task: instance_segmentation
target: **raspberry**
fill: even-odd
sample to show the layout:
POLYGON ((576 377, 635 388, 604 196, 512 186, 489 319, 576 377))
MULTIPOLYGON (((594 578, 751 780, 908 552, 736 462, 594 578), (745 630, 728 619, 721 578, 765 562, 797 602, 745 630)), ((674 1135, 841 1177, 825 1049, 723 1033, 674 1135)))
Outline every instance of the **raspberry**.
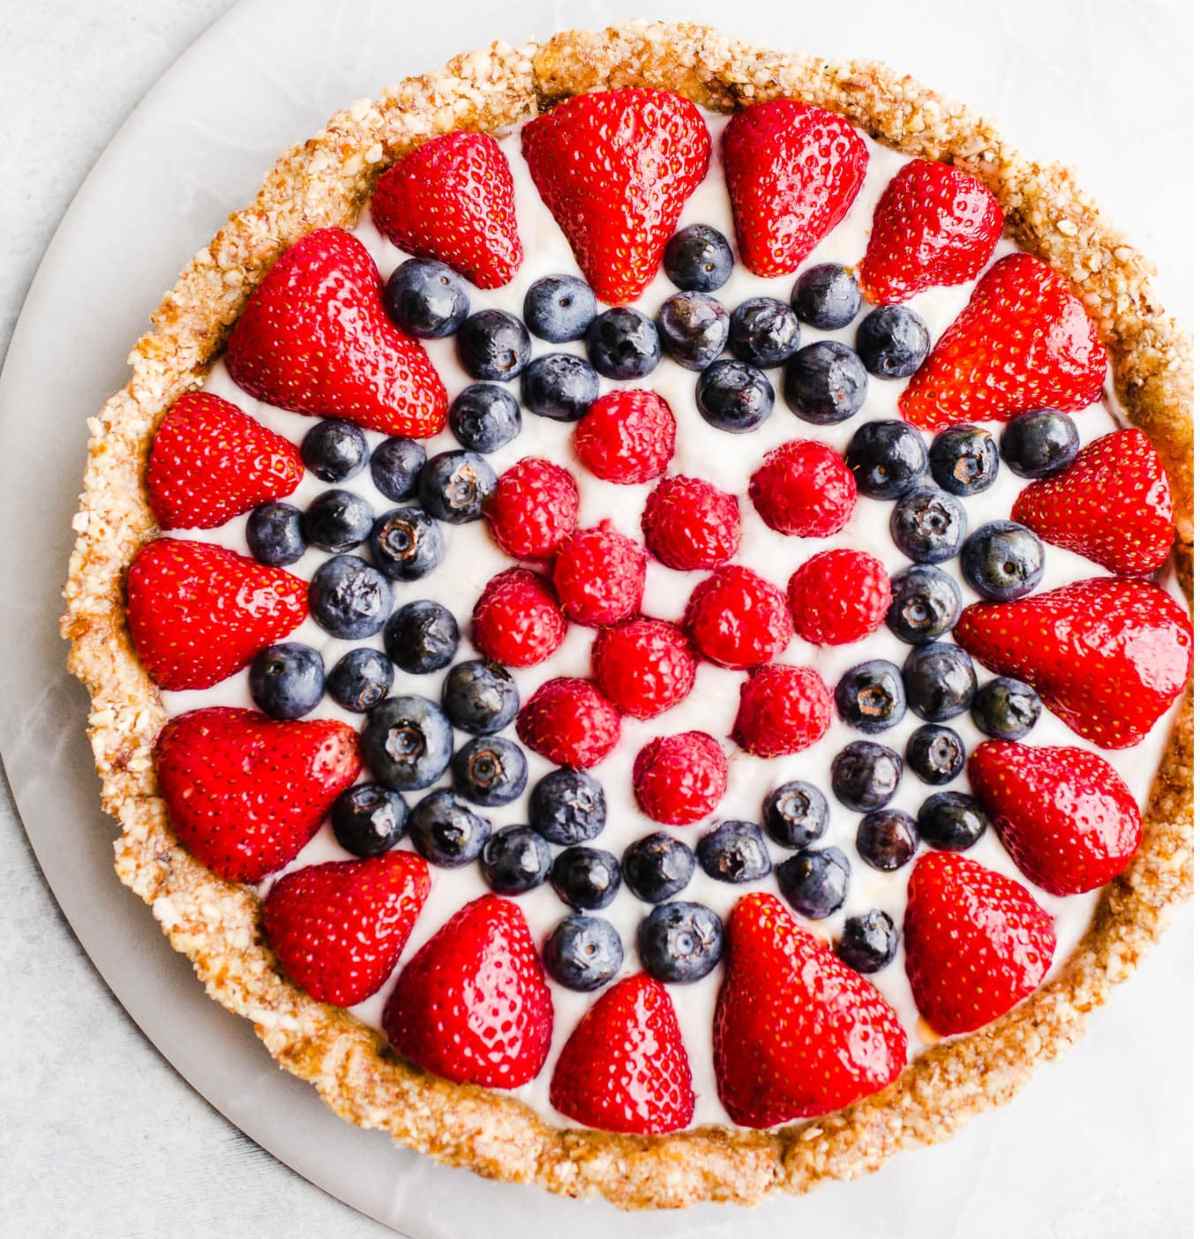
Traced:
POLYGON ((759 668, 752 672, 742 687, 739 707, 733 728, 733 739, 746 751, 761 758, 771 758, 802 751, 825 735, 831 721, 833 705, 829 691, 816 672, 810 669, 776 664, 759 668))
POLYGON ((499 546, 512 557, 522 559, 549 559, 576 527, 579 505, 579 494, 574 480, 567 470, 542 458, 525 457, 502 474, 486 512, 492 534, 499 546))
POLYGON ((610 526, 607 521, 597 527, 575 531, 561 546, 554 565, 554 582, 563 610, 570 619, 583 625, 598 626, 618 623, 636 613, 640 607, 646 574, 645 553, 639 545, 610 526))
POLYGON ((678 570, 711 569, 727 562, 738 552, 741 540, 741 517, 737 498, 712 486, 702 479, 675 476, 662 481, 648 497, 642 517, 642 528, 648 549, 666 566, 678 570))
POLYGON ((547 681, 536 690, 519 712, 516 727, 518 736, 525 745, 556 765, 586 769, 600 762, 614 747, 619 737, 620 717, 616 709, 588 679, 559 676, 547 681))
POLYGON ((816 644, 839 645, 862 640, 883 622, 891 600, 891 583, 883 564, 872 555, 854 550, 838 549, 818 553, 799 567, 788 582, 788 599, 796 631, 804 640, 816 644))
POLYGON ((695 680, 696 660, 686 635, 677 625, 658 619, 640 618, 599 632, 592 646, 592 670, 601 690, 624 713, 643 719, 654 717, 682 701, 691 691, 695 680))
POLYGON ((769 452, 751 478, 749 492, 752 502, 766 524, 780 533, 806 537, 820 537, 832 535, 845 526, 853 511, 857 494, 854 478, 841 457, 825 444, 810 440, 792 440, 769 452))
POLYGON ((655 393, 637 389, 622 389, 611 392, 595 401, 574 430, 575 451, 586 468, 603 480, 623 484, 645 483, 663 475, 674 452, 676 423, 667 401, 655 393))
POLYGON ((685 825, 701 820, 715 810, 727 788, 727 762, 721 747, 713 737, 701 731, 690 731, 652 740, 639 751, 633 766, 633 788, 638 805, 647 816, 662 824, 685 825))
POLYGON ((485 657, 510 666, 523 667, 535 665, 548 657, 561 645, 566 633, 566 623, 548 581, 538 574, 523 568, 512 568, 499 573, 488 582, 478 600, 473 611, 473 641, 485 657))
POLYGON ((684 622, 697 648, 709 660, 723 667, 744 669, 769 662, 784 650, 791 636, 791 622, 783 592, 748 568, 732 565, 717 570, 694 588, 686 609, 684 622))

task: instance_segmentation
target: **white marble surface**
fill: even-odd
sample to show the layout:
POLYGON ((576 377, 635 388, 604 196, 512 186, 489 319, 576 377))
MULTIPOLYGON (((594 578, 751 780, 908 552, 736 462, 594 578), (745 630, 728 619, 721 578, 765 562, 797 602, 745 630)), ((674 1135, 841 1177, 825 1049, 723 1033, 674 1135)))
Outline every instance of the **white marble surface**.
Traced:
MULTIPOLYGON (((9 1025, 0 1066, 0 1187, 4 1197, 2 1233, 18 1235, 193 1236, 386 1233, 290 1173, 209 1108, 152 1049, 111 996, 62 922, 6 798, 0 806, 0 966, 9 1025)), ((838 22, 846 10, 757 4, 739 18, 739 29, 764 41, 887 60, 998 117, 1022 148, 1049 158, 1067 153, 1110 213, 1160 263, 1163 299, 1190 320, 1193 208, 1190 179, 1190 5, 1179 0, 1140 4, 1013 0, 1001 8, 941 0, 921 4, 861 3, 854 23, 838 22)), ((1090 1029, 1084 1048, 1046 1072, 1008 1109, 978 1119, 951 1147, 901 1158, 883 1173, 921 1212, 902 1227, 936 1239, 1022 1234, 1030 1239, 1185 1234, 1191 1227, 1191 918, 1189 913, 1090 1029)), ((228 1, 45 0, 0 8, 0 113, 7 119, 0 168, 0 354, 4 349, 38 259, 77 185, 133 104, 197 33, 229 7, 228 1)), ((374 91, 376 79, 345 86, 334 72, 303 97, 304 127, 280 131, 280 146, 345 98, 374 91)), ((849 1236, 883 1233, 883 1213, 854 1216, 854 1188, 839 1195, 849 1236)), ((608 5, 558 5, 578 25, 603 20, 608 5)), ((395 75, 430 64, 418 46, 397 50, 395 75)), ((521 5, 513 3, 497 30, 512 38, 522 33, 521 5)), ((462 14, 460 47, 480 42, 484 26, 462 14)), ((739 1227, 708 1217, 704 1233, 734 1235, 739 1227)), ((659 3, 666 16, 697 10, 695 5, 659 3)), ((247 56, 237 70, 270 72, 247 56)), ((233 201, 213 202, 215 220, 233 201)))

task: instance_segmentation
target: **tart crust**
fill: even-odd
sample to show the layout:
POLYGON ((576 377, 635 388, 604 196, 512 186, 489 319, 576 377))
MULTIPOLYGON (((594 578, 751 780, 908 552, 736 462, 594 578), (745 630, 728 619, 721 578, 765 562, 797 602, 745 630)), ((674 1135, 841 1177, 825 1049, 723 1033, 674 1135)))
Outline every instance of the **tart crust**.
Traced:
POLYGON ((513 1097, 432 1077, 393 1056, 380 1035, 343 1011, 314 1001, 283 978, 259 931, 259 901, 253 890, 218 879, 177 844, 157 789, 151 750, 166 716, 157 690, 136 659, 125 624, 123 574, 139 546, 157 533, 141 479, 157 422, 180 393, 199 386, 250 293, 282 250, 316 227, 353 224, 379 172, 423 139, 454 128, 503 130, 573 93, 624 85, 668 87, 715 111, 786 94, 838 112, 887 145, 909 154, 952 161, 982 178, 1000 201, 1010 236, 1062 272, 1087 305, 1109 350, 1117 394, 1130 420, 1151 435, 1168 466, 1178 517, 1177 570, 1191 597, 1193 499, 1190 341, 1154 298, 1148 263, 1108 225, 1065 167, 1026 162, 984 119, 876 63, 830 61, 749 46, 703 26, 683 23, 634 23, 597 32, 570 31, 515 49, 502 44, 454 58, 440 73, 412 78, 336 114, 318 135, 287 152, 271 170, 252 205, 236 213, 185 269, 130 354, 131 379, 89 422, 89 454, 65 596, 70 668, 92 694, 88 725, 105 809, 119 821, 115 871, 147 903, 175 949, 187 955, 212 998, 247 1019, 281 1067, 310 1082, 338 1115, 454 1166, 576 1197, 597 1194, 624 1208, 678 1207, 705 1200, 753 1203, 773 1191, 804 1192, 826 1179, 848 1179, 875 1169, 898 1150, 947 1138, 969 1115, 1010 1099, 1040 1061, 1054 1058, 1081 1036, 1085 1017, 1133 968, 1192 885, 1192 692, 1185 693, 1145 811, 1145 838, 1130 868, 1103 892, 1090 930, 1054 980, 986 1029, 928 1050, 885 1090, 834 1114, 766 1133, 719 1126, 648 1138, 555 1128, 513 1097))

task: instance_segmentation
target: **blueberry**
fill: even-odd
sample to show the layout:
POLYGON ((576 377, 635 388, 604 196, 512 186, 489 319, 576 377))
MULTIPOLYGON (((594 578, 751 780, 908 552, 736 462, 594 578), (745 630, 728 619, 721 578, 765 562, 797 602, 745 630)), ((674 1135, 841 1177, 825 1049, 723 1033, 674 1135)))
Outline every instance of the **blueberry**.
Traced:
POLYGON ((772 411, 774 400, 774 389, 761 371, 744 362, 732 360, 718 360, 706 368, 699 377, 696 389, 696 400, 702 418, 716 429, 732 433, 745 433, 754 430, 766 420, 772 411))
POLYGON ((649 975, 665 983, 698 981, 714 969, 722 956, 724 935, 721 919, 713 910, 701 904, 684 901, 670 901, 657 906, 640 922, 637 932, 637 947, 642 966, 649 975))
POLYGON ((837 846, 823 849, 799 852, 777 866, 777 878, 781 892, 789 904, 803 916, 812 919, 824 919, 838 910, 845 902, 850 874, 850 861, 837 846))
POLYGON ((370 711, 361 736, 361 750, 367 766, 379 781, 398 790, 413 790, 428 787, 440 778, 450 763, 453 739, 450 723, 435 703, 419 696, 406 695, 388 698, 370 711))
POLYGON ((419 475, 417 489, 421 504, 429 514, 440 520, 455 524, 461 524, 481 519, 484 507, 496 490, 497 478, 492 468, 483 456, 471 451, 449 451, 440 453, 429 459, 419 475))
POLYGON ((527 766, 524 751, 515 743, 502 736, 475 737, 461 747, 452 759, 451 770, 454 787, 462 796, 476 804, 491 806, 508 804, 522 794, 527 782, 527 766))
POLYGON ((383 301, 387 313, 396 324, 412 335, 423 339, 448 337, 461 327, 469 312, 469 298, 465 285, 457 274, 444 263, 428 259, 412 258, 403 262, 393 271, 384 288, 383 301))
POLYGON ((994 438, 982 428, 967 424, 948 427, 935 437, 929 449, 929 468, 934 479, 943 490, 958 496, 967 496, 979 493, 991 486, 997 477, 999 466, 999 452, 994 438))
POLYGON ((695 870, 696 858, 690 847, 667 833, 659 831, 637 840, 626 849, 622 861, 622 869, 625 883, 638 899, 651 903, 660 903, 676 895, 688 885, 695 870))
POLYGON ((663 349, 678 364, 689 370, 702 371, 723 352, 729 331, 729 318, 727 312, 715 299, 700 292, 679 292, 667 299, 660 309, 657 321, 663 349))
POLYGON ((966 758, 965 745, 956 732, 949 728, 933 724, 924 724, 911 734, 906 747, 906 756, 909 766, 920 779, 927 784, 938 785, 950 782, 962 772, 966 758))
POLYGON ((597 372, 584 359, 569 353, 550 353, 534 358, 521 375, 521 398, 527 409, 535 415, 565 422, 574 422, 582 418, 597 397, 599 389, 597 372))
POLYGON ((840 717, 851 726, 868 733, 882 732, 900 722, 906 711, 905 692, 899 668, 887 660, 874 659, 855 665, 841 677, 836 688, 835 701, 840 717))
POLYGON ((291 565, 301 558, 307 548, 302 529, 302 515, 299 509, 290 504, 275 501, 262 504, 250 513, 245 530, 246 541, 253 557, 260 562, 273 566, 291 565))
POLYGON ((679 288, 686 291, 711 292, 723 286, 732 274, 734 259, 732 250, 726 237, 715 228, 702 224, 694 224, 685 227, 671 237, 664 251, 663 266, 668 279, 679 288))
POLYGON ((627 380, 641 378, 650 373, 659 363, 661 352, 657 330, 651 319, 632 307, 615 307, 601 313, 589 325, 586 335, 586 346, 588 357, 596 371, 608 379, 627 380))
POLYGON ((476 380, 505 381, 518 377, 531 358, 531 339, 523 323, 512 314, 496 309, 485 309, 468 317, 459 330, 456 341, 457 356, 466 373, 476 380))
POLYGON ((580 992, 589 992, 598 989, 614 977, 623 963, 624 954, 620 936, 609 922, 600 918, 572 914, 559 922, 547 938, 543 951, 546 968, 553 979, 566 988, 580 992))
POLYGON ((1022 478, 1042 478, 1063 470, 1074 461, 1081 447, 1077 426, 1072 418, 1054 410, 1046 409, 1023 413, 1008 422, 1001 434, 1000 453, 1012 471, 1022 478))
POLYGON ((516 399, 501 385, 485 383, 477 383, 467 386, 452 402, 449 412, 449 428, 462 447, 474 452, 489 453, 497 450, 513 440, 521 431, 521 412, 516 399))
POLYGON ((765 797, 762 810, 763 821, 767 834, 779 845, 789 848, 806 848, 824 834, 829 824, 829 807, 825 795, 811 783, 800 781, 789 781, 776 788, 765 797))
POLYGON ((419 475, 426 462, 426 451, 420 443, 404 437, 394 437, 383 440, 372 452, 370 463, 372 479, 377 489, 387 498, 395 502, 401 502, 415 495, 419 475))
POLYGON ((998 520, 984 524, 968 536, 962 547, 960 567, 969 584, 983 597, 992 601, 1012 601, 1031 593, 1041 581, 1044 568, 1044 547, 1039 538, 1023 525, 1008 520, 998 520))
POLYGON ((750 821, 730 820, 723 822, 702 837, 697 845, 696 856, 703 871, 715 880, 736 884, 759 880, 771 872, 771 860, 763 833, 758 824, 750 821))
MULTIPOLYGON (((431 600, 415 600, 402 606, 388 618, 383 634, 384 645, 388 658, 397 666, 412 675, 428 674, 448 666, 456 653, 460 638, 459 626, 451 612, 441 604, 431 600)), ((452 714, 452 721, 461 726, 452 714)), ((450 712, 444 700, 443 705, 450 712)))
POLYGON ((935 849, 958 852, 966 850, 975 844, 989 825, 989 820, 978 802, 971 795, 950 791, 936 793, 925 800, 918 811, 917 826, 922 839, 935 849))
POLYGON ((367 437, 359 427, 342 420, 331 419, 317 422, 305 435, 300 447, 301 457, 308 470, 321 480, 330 483, 343 481, 358 474, 365 468, 368 457, 367 437))
POLYGON ((577 844, 594 838, 603 831, 606 821, 606 798, 602 787, 591 775, 564 767, 551 772, 533 786, 528 807, 531 825, 550 842, 562 845, 577 844))
POLYGON ((899 937, 891 916, 880 910, 872 910, 864 914, 847 918, 836 947, 839 958, 856 971, 866 974, 877 972, 892 962, 897 952, 899 937))
POLYGON ((354 785, 340 794, 333 804, 331 818, 334 834, 339 844, 353 855, 363 858, 379 855, 391 849, 403 836, 406 830, 409 814, 408 806, 399 793, 380 784, 364 783, 354 785))
POLYGON ((834 795, 846 807, 861 813, 884 807, 894 796, 901 778, 902 763, 898 754, 892 749, 874 742, 856 741, 843 748, 833 759, 831 784, 834 795))
POLYGON ((915 855, 918 840, 917 823, 910 814, 895 809, 880 809, 866 814, 860 821, 855 840, 857 853, 870 866, 881 871, 890 872, 905 866, 915 855))
POLYGON ((859 358, 848 346, 836 341, 823 340, 803 347, 790 358, 785 369, 783 387, 784 400, 793 413, 804 421, 819 425, 835 424, 847 420, 861 410, 867 394, 868 376, 859 358))
POLYGON ((468 803, 447 789, 439 789, 424 797, 412 810, 409 826, 411 839, 417 852, 432 864, 446 868, 462 867, 479 857, 492 833, 492 826, 487 818, 474 812, 468 803))
POLYGON ((774 298, 762 296, 749 299, 736 307, 730 318, 729 339, 730 350, 738 359, 763 369, 780 366, 800 348, 800 326, 796 315, 787 304, 774 298))
POLYGON ((910 708, 923 719, 930 722, 942 722, 967 711, 977 686, 976 674, 970 656, 960 647, 952 643, 932 641, 916 646, 908 655, 903 668, 904 683, 910 708))
POLYGON ((926 449, 920 434, 905 422, 898 420, 874 420, 859 425, 846 450, 846 462, 854 476, 860 493, 877 499, 897 499, 914 490, 928 463, 926 449))
POLYGON ((582 339, 597 311, 596 298, 590 286, 579 277, 568 275, 544 277, 534 282, 526 292, 523 307, 523 316, 530 331, 541 339, 554 343, 560 343, 582 339))
POLYGON ((375 517, 370 504, 359 495, 345 489, 331 489, 321 493, 311 502, 301 518, 304 537, 308 543, 331 552, 347 551, 365 541, 370 534, 375 517))
POLYGON ((892 596, 885 622, 896 637, 909 644, 916 644, 942 636, 953 628, 962 611, 961 591, 955 580, 935 567, 919 565, 903 571, 892 578, 892 596))
POLYGON ((896 547, 911 560, 924 564, 941 563, 957 554, 964 538, 967 522, 966 513, 961 503, 951 495, 932 488, 919 487, 898 500, 892 511, 890 521, 891 534, 896 547))
POLYGON ((577 910, 598 910, 613 902, 621 883, 620 864, 614 854, 601 849, 578 845, 565 848, 555 859, 550 872, 551 885, 561 900, 577 910))
POLYGON ((442 703, 446 714, 457 728, 475 735, 491 735, 503 729, 515 718, 519 708, 520 700, 516 684, 508 670, 501 665, 487 660, 468 660, 452 667, 443 682, 442 703))
POLYGON ((343 554, 329 559, 318 568, 311 581, 308 593, 310 614, 319 625, 333 636, 349 640, 357 640, 374 635, 382 628, 393 605, 391 588, 386 578, 362 559, 353 555, 343 554))
POLYGON ((313 710, 323 696, 325 683, 323 662, 319 651, 301 643, 287 642, 266 647, 255 656, 249 666, 249 686, 252 699, 263 713, 274 719, 297 719, 313 710))
POLYGON ((1041 700, 1033 688, 1021 681, 1008 677, 998 677, 987 682, 978 689, 971 703, 971 715, 977 727, 988 736, 1005 740, 1019 740, 1029 733, 1036 724, 1042 712, 1041 700))
POLYGON ((373 560, 381 572, 391 580, 415 580, 427 574, 439 565, 445 553, 445 539, 440 524, 421 508, 412 506, 392 509, 376 519, 371 532, 369 548, 373 560))
POLYGON ((535 888, 544 882, 550 869, 552 860, 549 845, 527 825, 513 825, 500 830, 490 836, 482 849, 480 860, 485 879, 492 890, 503 895, 517 895, 535 888))
POLYGON ((901 305, 889 305, 872 310, 861 322, 856 332, 855 347, 867 370, 877 377, 890 379, 905 378, 915 373, 925 359, 930 349, 930 337, 924 322, 911 310, 901 305))
POLYGON ((800 274, 792 290, 791 305, 800 321, 822 330, 836 330, 847 326, 859 312, 862 302, 861 292, 851 269, 836 263, 816 264, 800 274))
POLYGON ((331 698, 346 710, 363 714, 381 702, 390 692, 394 677, 394 668, 385 654, 376 649, 359 646, 345 654, 335 665, 326 680, 326 688, 331 698))

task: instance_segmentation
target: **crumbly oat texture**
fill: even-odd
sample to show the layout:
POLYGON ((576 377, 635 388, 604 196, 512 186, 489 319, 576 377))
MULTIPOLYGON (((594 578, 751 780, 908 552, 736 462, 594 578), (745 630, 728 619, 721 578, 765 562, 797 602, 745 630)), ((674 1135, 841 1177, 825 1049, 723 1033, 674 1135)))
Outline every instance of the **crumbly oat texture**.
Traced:
POLYGON ((1147 264, 1102 217, 1065 168, 1024 161, 985 120, 874 62, 836 63, 752 47, 698 25, 638 23, 597 32, 566 32, 516 49, 501 45, 455 58, 441 73, 407 79, 376 100, 356 103, 278 161, 251 206, 237 213, 184 270, 131 354, 132 378, 90 422, 89 457, 66 593, 70 667, 91 691, 89 729, 105 807, 120 823, 115 866, 120 879, 148 903, 175 949, 187 954, 212 998, 247 1019, 280 1065, 311 1083, 338 1114, 452 1165, 572 1196, 599 1194, 624 1208, 678 1207, 705 1200, 753 1203, 773 1191, 804 1192, 826 1179, 848 1179, 872 1170, 901 1149, 947 1138, 969 1115, 1010 1099, 1040 1061, 1053 1058, 1081 1036, 1085 1017, 1133 968, 1192 885, 1192 699, 1188 690, 1145 811, 1146 836, 1130 869, 1103 892, 1093 926, 1057 978, 991 1027, 923 1053, 889 1088, 838 1113, 770 1132, 711 1127, 654 1139, 554 1128, 512 1097, 431 1077, 394 1057, 379 1035, 344 1012, 316 1002, 282 978, 259 930, 258 899, 253 890, 219 880, 177 845, 157 790, 151 749, 165 718, 158 692, 137 661, 124 622, 123 578, 136 549, 156 532, 141 479, 154 429, 173 399, 200 385, 246 299, 281 251, 315 227, 352 224, 382 169, 429 136, 457 128, 495 130, 516 124, 568 94, 624 85, 664 86, 716 111, 779 96, 798 97, 842 114, 884 143, 908 154, 950 160, 979 176, 998 197, 1013 239, 1060 270, 1087 304, 1108 347, 1118 394, 1130 419, 1152 437, 1168 465, 1178 516, 1177 568, 1191 595, 1193 499, 1190 342, 1155 300, 1147 264))

